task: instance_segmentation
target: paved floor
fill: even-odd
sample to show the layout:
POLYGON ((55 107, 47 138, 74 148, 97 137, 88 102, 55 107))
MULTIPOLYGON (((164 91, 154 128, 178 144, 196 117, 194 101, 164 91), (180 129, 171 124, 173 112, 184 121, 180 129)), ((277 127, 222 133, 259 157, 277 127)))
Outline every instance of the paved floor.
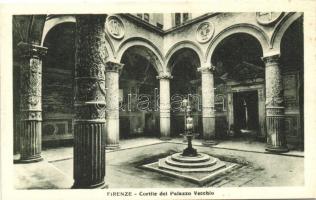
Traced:
MULTIPOLYGON (((304 161, 303 152, 296 151, 292 151, 284 155, 267 154, 264 150, 264 143, 244 141, 222 141, 217 145, 212 148, 202 146, 200 140, 195 140, 193 144, 200 151, 217 157, 226 161, 237 162, 245 166, 228 175, 208 184, 207 186, 218 187, 245 186, 296 186, 303 185, 304 181, 304 161)), ((107 150, 106 157, 106 182, 110 188, 124 188, 165 187, 198 187, 195 184, 149 171, 143 170, 139 166, 156 160, 172 153, 182 151, 185 147, 181 139, 175 139, 165 142, 155 138, 135 138, 137 139, 121 140, 121 149, 117 150, 107 150)), ((58 148, 44 149, 42 153, 44 160, 43 162, 31 164, 15 164, 15 187, 20 189, 57 188, 70 188, 72 184, 73 164, 73 147, 60 147, 58 148)))

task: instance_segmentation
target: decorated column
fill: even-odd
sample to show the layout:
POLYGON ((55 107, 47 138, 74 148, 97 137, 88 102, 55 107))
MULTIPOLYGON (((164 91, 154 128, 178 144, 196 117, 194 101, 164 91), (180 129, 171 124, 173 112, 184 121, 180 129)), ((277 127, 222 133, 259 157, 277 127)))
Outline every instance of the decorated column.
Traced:
POLYGON ((160 83, 160 128, 161 140, 167 140, 171 139, 170 136, 170 79, 172 79, 172 76, 168 74, 163 74, 159 76, 157 76, 157 79, 159 79, 160 83))
POLYGON ((122 71, 123 65, 123 64, 110 61, 106 63, 106 72, 105 76, 106 90, 106 114, 107 112, 106 121, 106 148, 108 149, 112 149, 119 148, 119 73, 121 69, 122 71))
POLYGON ((106 53, 104 29, 105 19, 105 15, 76 15, 76 50, 75 73, 75 113, 74 138, 74 183, 73 188, 104 188, 105 164, 105 65, 106 53))
POLYGON ((203 141, 202 143, 207 146, 216 144, 215 140, 214 142, 215 136, 215 127, 214 96, 214 79, 213 74, 214 70, 214 66, 208 65, 201 67, 197 70, 201 72, 202 80, 202 111, 203 133, 203 141))
POLYGON ((20 152, 21 156, 19 161, 23 163, 37 162, 42 160, 41 154, 42 132, 42 61, 42 57, 47 53, 47 48, 30 44, 24 43, 20 43, 19 46, 22 55, 20 72, 21 76, 21 99, 20 103, 21 121, 20 135, 21 139, 21 143, 20 152))
POLYGON ((273 152, 287 152, 288 150, 284 133, 284 106, 283 90, 281 70, 279 64, 279 55, 271 55, 273 56, 264 57, 263 60, 265 63, 265 76, 266 98, 266 116, 267 138, 267 146, 266 150, 273 152))

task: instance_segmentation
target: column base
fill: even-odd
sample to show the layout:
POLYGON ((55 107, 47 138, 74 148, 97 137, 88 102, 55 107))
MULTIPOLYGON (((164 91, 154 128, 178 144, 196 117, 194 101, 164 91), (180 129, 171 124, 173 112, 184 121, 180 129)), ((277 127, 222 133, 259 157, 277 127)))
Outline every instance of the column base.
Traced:
POLYGON ((73 189, 103 189, 108 188, 108 184, 107 186, 104 181, 102 182, 97 184, 91 185, 82 185, 74 183, 74 185, 70 188, 73 189))
POLYGON ((287 146, 283 146, 279 147, 267 145, 265 150, 272 153, 284 153, 289 152, 289 150, 287 146))
POLYGON ((32 157, 25 159, 20 159, 15 161, 15 163, 26 163, 24 164, 29 163, 33 163, 42 161, 44 159, 40 156, 38 157, 32 157))
POLYGON ((166 140, 171 140, 171 137, 164 136, 159 138, 161 139, 159 140, 168 141, 166 140))
POLYGON ((218 142, 214 140, 203 140, 202 143, 202 145, 207 146, 213 146, 218 144, 218 142))
POLYGON ((107 150, 113 150, 121 148, 120 147, 120 145, 118 144, 108 144, 110 145, 106 145, 105 148, 107 150))

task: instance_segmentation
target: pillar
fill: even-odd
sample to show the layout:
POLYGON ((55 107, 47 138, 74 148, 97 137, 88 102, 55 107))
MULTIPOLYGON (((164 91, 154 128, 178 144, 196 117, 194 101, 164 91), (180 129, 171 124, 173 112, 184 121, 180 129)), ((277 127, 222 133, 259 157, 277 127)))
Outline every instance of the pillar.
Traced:
POLYGON ((106 91, 106 109, 107 113, 106 120, 106 148, 109 149, 114 149, 119 148, 119 73, 122 69, 124 65, 120 63, 110 61, 106 63, 106 67, 105 82, 107 90, 106 91))
POLYGON ((272 152, 287 152, 288 150, 286 143, 286 139, 284 133, 284 106, 283 90, 281 70, 279 64, 279 54, 266 57, 262 58, 265 63, 265 76, 266 98, 266 117, 267 139, 267 145, 266 150, 272 152))
POLYGON ((104 178, 105 174, 105 87, 105 64, 106 54, 104 26, 105 22, 105 15, 76 15, 76 49, 75 72, 75 97, 74 148, 74 184, 72 188, 103 188, 105 184, 104 178))
POLYGON ((209 65, 208 65, 201 67, 197 70, 201 72, 202 80, 202 111, 203 133, 203 145, 209 146, 210 145, 214 145, 217 143, 214 141, 215 137, 215 116, 214 107, 215 109, 214 100, 214 80, 213 73, 216 67, 209 65))
POLYGON ((19 43, 19 49, 22 55, 20 72, 21 88, 20 110, 21 116, 20 141, 20 152, 21 156, 19 162, 24 163, 37 162, 42 160, 41 154, 42 132, 42 62, 42 58, 47 52, 47 48, 31 44, 23 43, 19 43))
POLYGON ((157 80, 158 78, 160 82, 160 94, 159 92, 160 98, 160 139, 163 140, 169 140, 171 139, 170 134, 170 79, 172 79, 172 76, 168 74, 163 74, 159 76, 157 76, 157 80))

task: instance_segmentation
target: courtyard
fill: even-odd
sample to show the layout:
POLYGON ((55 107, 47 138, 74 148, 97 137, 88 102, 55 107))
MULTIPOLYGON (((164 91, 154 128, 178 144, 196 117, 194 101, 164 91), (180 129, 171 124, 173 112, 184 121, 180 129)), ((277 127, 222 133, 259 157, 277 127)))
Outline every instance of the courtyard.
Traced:
POLYGON ((13 15, 13 147, 15 189, 58 189, 127 188, 193 188, 283 186, 304 186, 304 69, 303 12, 263 12, 215 13, 127 13, 88 15, 49 14, 37 15, 13 15), (190 140, 194 137, 193 148, 190 140), (188 142, 186 147, 184 136, 188 142))
MULTIPOLYGON (((304 152, 295 150, 282 154, 271 154, 266 152, 264 143, 255 141, 239 140, 220 141, 217 145, 210 147, 201 146, 201 140, 193 140, 193 146, 199 151, 226 161, 240 164, 239 168, 208 183, 203 187, 239 187, 282 186, 302 186, 304 183, 304 152)), ((121 141, 121 148, 116 150, 106 150, 106 172, 105 181, 108 188, 188 188, 197 187, 197 185, 191 182, 150 171, 141 167, 141 165, 156 161, 160 158, 177 152, 181 152, 186 146, 182 138, 175 138, 169 141, 164 141, 154 138, 136 138, 121 141)), ((14 164, 15 186, 16 189, 70 189, 73 184, 73 146, 60 147, 44 149, 42 153, 44 161, 30 164, 14 164)), ((18 154, 14 157, 18 160, 18 154)))

